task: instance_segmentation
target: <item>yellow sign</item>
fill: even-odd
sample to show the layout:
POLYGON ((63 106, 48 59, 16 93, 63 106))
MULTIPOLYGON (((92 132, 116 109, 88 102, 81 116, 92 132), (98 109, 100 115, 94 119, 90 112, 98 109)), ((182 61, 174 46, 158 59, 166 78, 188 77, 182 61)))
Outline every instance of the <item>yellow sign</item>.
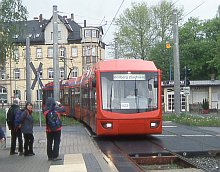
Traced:
POLYGON ((166 47, 168 50, 171 46, 170 45, 170 43, 166 43, 166 47))

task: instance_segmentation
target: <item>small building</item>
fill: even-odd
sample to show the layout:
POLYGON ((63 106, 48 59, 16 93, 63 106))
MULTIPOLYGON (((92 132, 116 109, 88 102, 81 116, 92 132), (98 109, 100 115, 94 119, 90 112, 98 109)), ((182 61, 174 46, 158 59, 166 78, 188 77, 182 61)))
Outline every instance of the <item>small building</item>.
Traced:
MULTIPOLYGON (((209 101, 209 109, 212 111, 216 111, 220 109, 219 104, 220 106, 220 80, 203 80, 195 81, 197 80, 193 81, 190 81, 190 86, 186 88, 184 86, 184 81, 181 81, 180 83, 181 87, 180 92, 181 103, 180 101, 181 107, 181 111, 183 112, 187 111, 194 112, 201 112, 202 108, 202 103, 205 98, 209 101)), ((173 112, 174 110, 174 81, 164 81, 162 82, 163 92, 163 98, 164 112, 173 112)))

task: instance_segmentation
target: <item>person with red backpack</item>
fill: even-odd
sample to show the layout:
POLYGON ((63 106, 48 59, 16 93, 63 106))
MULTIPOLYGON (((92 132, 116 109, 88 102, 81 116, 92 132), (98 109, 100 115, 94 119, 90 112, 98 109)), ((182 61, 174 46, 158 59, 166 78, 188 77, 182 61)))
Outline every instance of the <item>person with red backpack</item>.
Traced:
POLYGON ((19 150, 19 155, 23 155, 23 145, 22 134, 21 130, 15 127, 15 118, 16 114, 20 111, 19 102, 21 101, 17 98, 16 97, 13 101, 13 103, 9 109, 7 113, 7 122, 9 129, 10 131, 11 129, 11 142, 10 155, 18 154, 16 151, 15 153, 16 145, 16 141, 18 137, 18 142, 19 146, 18 150, 19 150))
POLYGON ((54 102, 56 101, 52 98, 48 98, 46 102, 46 107, 44 112, 44 116, 46 120, 46 126, 47 144, 47 153, 48 159, 49 161, 54 160, 52 161, 60 160, 62 159, 57 157, 59 157, 59 147, 61 139, 61 134, 62 124, 60 118, 60 113, 61 113, 65 112, 65 108, 58 102, 54 102))

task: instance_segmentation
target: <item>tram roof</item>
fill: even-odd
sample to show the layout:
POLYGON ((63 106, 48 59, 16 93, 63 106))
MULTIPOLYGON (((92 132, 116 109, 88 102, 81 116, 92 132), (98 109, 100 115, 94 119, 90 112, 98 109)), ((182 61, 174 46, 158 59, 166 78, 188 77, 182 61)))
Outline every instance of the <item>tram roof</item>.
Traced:
POLYGON ((157 70, 157 69, 153 61, 147 61, 139 59, 116 59, 112 60, 107 60, 101 61, 95 64, 95 66, 94 66, 96 70, 105 71, 118 71, 116 70, 125 71, 142 71, 140 70, 147 71, 153 71, 157 70))

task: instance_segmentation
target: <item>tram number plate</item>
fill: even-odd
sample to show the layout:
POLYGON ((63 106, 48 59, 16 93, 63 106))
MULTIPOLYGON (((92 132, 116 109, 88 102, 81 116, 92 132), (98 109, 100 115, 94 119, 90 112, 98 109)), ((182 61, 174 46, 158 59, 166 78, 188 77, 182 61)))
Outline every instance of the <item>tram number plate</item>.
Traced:
POLYGON ((130 109, 130 107, 129 103, 121 103, 121 109, 130 109))

